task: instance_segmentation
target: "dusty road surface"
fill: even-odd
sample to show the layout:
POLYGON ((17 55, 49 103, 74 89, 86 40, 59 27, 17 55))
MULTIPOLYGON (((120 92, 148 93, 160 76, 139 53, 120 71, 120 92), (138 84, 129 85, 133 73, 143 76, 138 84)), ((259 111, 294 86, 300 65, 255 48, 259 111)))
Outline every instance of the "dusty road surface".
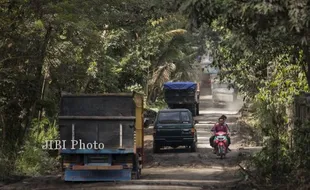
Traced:
POLYGON ((65 183, 57 176, 49 176, 38 178, 31 178, 15 184, 4 186, 1 189, 80 189, 102 190, 115 189, 175 189, 179 190, 184 189, 232 189, 238 181, 242 180, 237 163, 241 145, 242 137, 239 132, 240 128, 237 121, 239 116, 238 112, 242 105, 241 99, 234 104, 219 108, 212 108, 211 96, 206 95, 201 97, 200 114, 196 119, 200 122, 197 124, 198 138, 198 147, 197 152, 192 153, 188 150, 180 148, 174 149, 165 149, 156 154, 152 154, 152 128, 146 130, 145 139, 145 149, 146 159, 142 173, 142 179, 127 182, 107 183, 102 182, 98 183, 65 183), (212 153, 209 145, 210 129, 222 114, 228 115, 228 124, 233 132, 231 149, 226 158, 220 159, 212 153))

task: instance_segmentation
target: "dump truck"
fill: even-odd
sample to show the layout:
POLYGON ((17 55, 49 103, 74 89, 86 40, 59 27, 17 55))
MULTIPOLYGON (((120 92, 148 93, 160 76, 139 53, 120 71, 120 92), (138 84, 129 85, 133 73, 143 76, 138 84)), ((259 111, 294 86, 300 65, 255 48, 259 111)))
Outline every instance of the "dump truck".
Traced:
POLYGON ((143 95, 134 92, 132 93, 102 94, 62 95, 61 99, 59 120, 60 140, 67 143, 59 151, 61 158, 61 163, 63 171, 63 179, 66 181, 121 181, 135 179, 139 179, 141 175, 142 166, 144 159, 143 143, 144 127, 143 108, 143 95))
POLYGON ((168 82, 164 84, 164 97, 165 101, 170 109, 183 108, 190 110, 193 116, 195 116, 199 115, 199 98, 200 92, 199 83, 191 82, 168 82))

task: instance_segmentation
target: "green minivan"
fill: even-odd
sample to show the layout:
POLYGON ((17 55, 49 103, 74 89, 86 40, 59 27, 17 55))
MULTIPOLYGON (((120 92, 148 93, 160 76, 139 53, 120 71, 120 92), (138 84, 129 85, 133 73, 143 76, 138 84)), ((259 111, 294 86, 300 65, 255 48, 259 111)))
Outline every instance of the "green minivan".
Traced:
POLYGON ((196 152, 197 142, 197 132, 195 126, 196 122, 193 118, 191 112, 187 109, 165 109, 159 111, 156 118, 154 123, 153 136, 153 152, 155 153, 159 152, 160 148, 167 146, 174 148, 181 146, 185 146, 186 148, 190 148, 191 152, 196 152))

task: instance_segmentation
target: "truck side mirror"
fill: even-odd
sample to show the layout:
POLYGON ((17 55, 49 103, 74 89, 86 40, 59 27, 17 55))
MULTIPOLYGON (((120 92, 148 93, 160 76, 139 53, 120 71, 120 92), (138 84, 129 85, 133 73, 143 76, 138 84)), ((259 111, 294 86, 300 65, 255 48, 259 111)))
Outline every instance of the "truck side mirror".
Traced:
POLYGON ((143 127, 146 128, 148 128, 150 124, 150 122, 149 118, 145 118, 144 121, 143 127))

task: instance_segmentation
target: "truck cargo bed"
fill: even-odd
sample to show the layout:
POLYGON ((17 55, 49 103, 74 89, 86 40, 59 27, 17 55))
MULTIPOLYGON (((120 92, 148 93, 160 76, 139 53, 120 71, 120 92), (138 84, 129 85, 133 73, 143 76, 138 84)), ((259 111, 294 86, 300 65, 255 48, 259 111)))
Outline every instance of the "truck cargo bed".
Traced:
MULTIPOLYGON (((66 148, 71 149, 73 145, 71 140, 80 140, 85 144, 94 142, 103 143, 105 148, 110 149, 123 147, 124 148, 134 148, 134 139, 135 105, 131 96, 100 96, 96 95, 92 96, 80 96, 66 95, 68 96, 63 96, 61 104, 61 110, 59 118, 60 140, 66 140, 66 148)), ((80 147, 76 145, 75 149, 79 149, 80 147)))
POLYGON ((198 103, 199 100, 198 99, 197 84, 192 82, 168 82, 164 84, 164 94, 165 102, 168 104, 189 104, 198 103))

